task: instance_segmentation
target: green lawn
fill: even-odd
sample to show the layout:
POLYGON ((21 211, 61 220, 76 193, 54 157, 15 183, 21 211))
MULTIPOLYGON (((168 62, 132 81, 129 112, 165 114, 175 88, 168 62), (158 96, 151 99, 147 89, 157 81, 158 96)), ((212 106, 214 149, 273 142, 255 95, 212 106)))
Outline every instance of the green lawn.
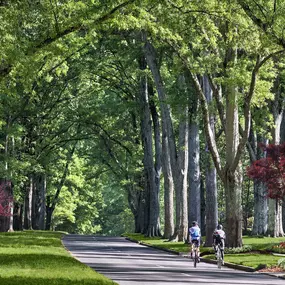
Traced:
MULTIPOLYGON (((280 237, 276 238, 270 237, 257 237, 245 236, 244 235, 243 240, 244 245, 249 245, 251 246, 253 250, 272 250, 272 247, 275 245, 279 245, 281 241, 282 242, 285 242, 285 237, 280 237)), ((284 252, 285 254, 285 251, 284 252)))
MULTIPOLYGON (((271 267, 272 266, 276 266, 278 262, 282 257, 272 255, 270 252, 274 246, 279 245, 280 242, 285 241, 285 238, 258 237, 244 236, 243 239, 244 247, 235 249, 226 249, 225 262, 229 262, 232 263, 251 267, 257 270, 261 266, 271 267)), ((169 242, 165 239, 153 238, 147 238, 140 234, 124 234, 124 236, 128 237, 134 240, 158 247, 172 250, 183 253, 189 252, 189 245, 182 242, 169 242)), ((201 246, 200 250, 203 257, 205 258, 214 259, 213 250, 211 247, 205 247, 201 246)))
POLYGON ((22 285, 83 285, 91 285, 101 284, 105 285, 118 284, 97 273, 87 266, 82 264, 71 256, 64 248, 61 242, 62 233, 58 232, 34 231, 23 231, 25 232, 4 233, 0 233, 0 284, 11 285, 21 284, 22 285))

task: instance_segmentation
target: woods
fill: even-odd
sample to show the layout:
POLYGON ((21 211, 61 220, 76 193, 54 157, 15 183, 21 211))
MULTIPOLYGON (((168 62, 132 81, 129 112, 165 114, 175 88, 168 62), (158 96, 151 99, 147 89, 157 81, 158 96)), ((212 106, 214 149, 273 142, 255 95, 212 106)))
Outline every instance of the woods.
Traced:
POLYGON ((277 173, 266 168, 266 181, 257 176, 259 161, 270 162, 269 144, 277 147, 285 142, 284 95, 284 41, 283 34, 285 1, 184 1, 177 0, 151 1, 66 1, 48 0, 32 1, 0 1, 1 28, 0 63, 0 157, 2 162, 0 166, 1 181, 11 181, 13 202, 0 188, 0 199, 8 201, 10 214, 2 215, 6 222, 1 224, 1 231, 29 229, 54 229, 72 232, 114 235, 132 231, 150 236, 162 236, 173 241, 187 241, 188 226, 194 220, 198 221, 206 238, 206 244, 210 246, 212 232, 218 223, 223 223, 227 235, 227 247, 242 247, 242 234, 282 236, 285 221, 284 190, 284 154, 278 152, 273 160, 278 163, 279 182, 267 182, 277 173))

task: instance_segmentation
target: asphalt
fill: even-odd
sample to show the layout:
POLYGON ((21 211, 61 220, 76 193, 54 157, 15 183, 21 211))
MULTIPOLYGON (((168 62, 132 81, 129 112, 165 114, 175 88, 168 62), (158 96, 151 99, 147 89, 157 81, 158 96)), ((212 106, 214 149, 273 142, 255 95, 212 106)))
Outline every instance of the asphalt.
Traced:
POLYGON ((191 283, 201 285, 227 285, 246 284, 250 285, 254 284, 263 285, 285 285, 285 280, 270 275, 253 272, 247 272, 223 266, 222 269, 218 269, 216 264, 200 262, 195 269, 192 261, 188 258, 152 248, 129 241, 121 237, 105 237, 89 235, 66 235, 63 239, 63 243, 67 250, 77 259, 82 262, 121 285, 164 285, 169 284, 183 285, 191 283))

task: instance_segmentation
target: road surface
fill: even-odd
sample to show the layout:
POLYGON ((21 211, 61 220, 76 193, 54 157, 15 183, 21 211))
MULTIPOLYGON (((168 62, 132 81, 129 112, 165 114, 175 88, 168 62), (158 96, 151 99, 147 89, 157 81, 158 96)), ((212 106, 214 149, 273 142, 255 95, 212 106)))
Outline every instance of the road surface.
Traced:
POLYGON ((260 273, 250 273, 227 268, 218 269, 216 265, 200 262, 195 269, 192 260, 165 252, 157 250, 128 241, 124 238, 120 237, 101 237, 89 235, 66 235, 63 240, 65 246, 75 258, 82 262, 121 285, 183 285, 187 284, 206 285, 233 285, 237 284, 241 285, 245 284, 249 285, 253 284, 264 285, 285 285, 285 280, 260 273))

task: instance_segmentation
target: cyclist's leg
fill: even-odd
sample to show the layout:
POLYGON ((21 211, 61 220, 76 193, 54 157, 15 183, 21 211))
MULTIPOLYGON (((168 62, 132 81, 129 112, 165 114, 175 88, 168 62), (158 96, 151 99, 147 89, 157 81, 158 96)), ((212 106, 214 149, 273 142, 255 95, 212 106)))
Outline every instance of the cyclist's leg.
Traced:
POLYGON ((217 243, 216 240, 213 244, 213 246, 215 254, 215 258, 217 259, 217 243))
POLYGON ((225 243, 224 239, 221 239, 220 246, 221 250, 221 254, 223 261, 224 259, 224 253, 225 243))
POLYGON ((200 262, 200 239, 196 241, 197 251, 198 262, 200 262))
POLYGON ((190 252, 191 256, 191 259, 193 259, 193 254, 194 256, 193 252, 194 254, 194 243, 192 240, 191 247, 191 254, 190 252))

